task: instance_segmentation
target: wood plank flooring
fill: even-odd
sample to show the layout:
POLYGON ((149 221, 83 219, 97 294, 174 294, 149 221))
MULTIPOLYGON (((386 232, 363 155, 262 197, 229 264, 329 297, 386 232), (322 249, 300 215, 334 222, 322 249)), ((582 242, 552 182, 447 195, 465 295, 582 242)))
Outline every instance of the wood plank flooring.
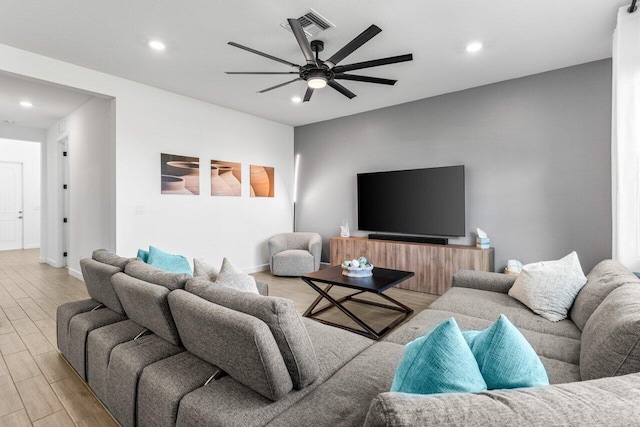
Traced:
MULTIPOLYGON (((117 426, 116 422, 84 383, 57 351, 55 315, 57 306, 66 302, 89 298, 84 283, 70 276, 65 268, 57 269, 38 262, 39 250, 0 251, 0 427, 19 426, 117 426)), ((286 278, 274 277, 268 272, 254 273, 255 279, 269 283, 270 295, 288 298, 294 301, 299 312, 303 312, 318 295, 298 278, 286 278)), ((377 329, 389 323, 397 314, 374 306, 346 304, 360 317, 377 329)), ((430 305, 438 296, 399 289, 390 289, 388 295, 413 308, 416 314, 430 305)), ((337 309, 331 309, 323 313, 323 317, 334 322, 357 327, 352 321, 337 309)), ((334 289, 330 294, 340 296, 347 294, 345 289, 334 289)), ((376 296, 365 296, 374 300, 376 296)))
POLYGON ((66 269, 57 269, 38 262, 39 250, 0 251, 0 427, 19 426, 118 426, 115 421, 94 396, 88 387, 77 375, 57 351, 55 314, 57 306, 66 302, 89 298, 84 283, 70 276, 66 269))

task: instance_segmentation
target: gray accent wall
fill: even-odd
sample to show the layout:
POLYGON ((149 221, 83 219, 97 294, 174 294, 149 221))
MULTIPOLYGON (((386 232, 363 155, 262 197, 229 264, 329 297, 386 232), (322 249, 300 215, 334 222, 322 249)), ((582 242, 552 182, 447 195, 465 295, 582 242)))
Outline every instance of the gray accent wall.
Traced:
MULTIPOLYGON (((317 231, 323 236, 323 261, 329 261, 329 238, 339 235, 341 221, 348 220, 353 235, 365 235, 374 230, 359 231, 357 225, 357 200, 356 177, 357 173, 457 165, 464 165, 466 178, 466 238, 451 238, 449 243, 475 245, 475 231, 478 226, 487 232, 495 249, 496 271, 502 271, 509 259, 517 259, 525 263, 557 259, 575 250, 586 273, 602 259, 611 258, 611 61, 607 59, 386 108, 295 128, 295 152, 300 155, 296 211, 298 231, 317 231)), ((367 96, 366 83, 350 82, 350 88, 363 97, 367 96)))

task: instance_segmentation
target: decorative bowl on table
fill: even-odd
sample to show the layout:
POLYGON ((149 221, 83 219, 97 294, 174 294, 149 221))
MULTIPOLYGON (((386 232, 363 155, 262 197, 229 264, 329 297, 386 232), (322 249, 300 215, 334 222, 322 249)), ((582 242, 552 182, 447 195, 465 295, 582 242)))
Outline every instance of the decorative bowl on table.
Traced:
POLYGON ((361 258, 350 260, 344 261, 342 264, 342 275, 349 277, 359 278, 372 276, 374 267, 365 257, 359 257, 361 258))

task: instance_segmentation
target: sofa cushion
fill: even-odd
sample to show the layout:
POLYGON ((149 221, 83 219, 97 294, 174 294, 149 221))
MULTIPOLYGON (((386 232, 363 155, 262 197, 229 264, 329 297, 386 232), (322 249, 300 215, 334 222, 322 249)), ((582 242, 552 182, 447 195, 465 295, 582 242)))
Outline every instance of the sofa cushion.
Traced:
POLYGON ((623 285, 612 291, 597 308, 586 323, 583 334, 580 363, 580 371, 583 380, 622 375, 640 372, 640 284, 631 283, 623 285))
POLYGON ((150 330, 164 339, 174 345, 180 345, 180 339, 170 311, 167 298, 170 292, 167 288, 146 282, 129 276, 123 273, 119 273, 113 276, 112 281, 115 289, 129 318, 140 325, 150 330))
POLYGON ((227 258, 224 258, 220 271, 215 280, 215 284, 222 287, 234 289, 245 292, 259 294, 255 279, 230 262, 227 258))
POLYGON ((302 425, 301 420, 311 420, 308 425, 321 426, 361 426, 368 410, 371 402, 376 395, 389 390, 395 369, 399 362, 404 351, 403 346, 382 342, 373 345, 357 356, 327 381, 316 388, 313 392, 272 420, 267 427, 302 425))
POLYGON ((105 249, 101 249, 93 251, 92 255, 92 259, 96 261, 114 266, 119 268, 124 269, 131 259, 118 256, 118 255, 105 249))
POLYGON ((314 385, 327 379, 344 366, 356 356, 374 344, 375 341, 360 335, 354 334, 348 331, 326 325, 309 318, 302 318, 302 321, 308 333, 318 360, 319 370, 319 378, 314 385))
MULTIPOLYGON (((404 344, 430 332, 436 325, 453 316, 462 331, 485 329, 491 325, 492 321, 478 318, 450 311, 436 310, 430 308, 419 313, 387 337, 385 341, 404 344)), ((518 328, 539 356, 557 360, 575 365, 579 365, 580 355, 580 339, 571 338, 518 328)), ((528 309, 528 314, 532 314, 528 309)))
POLYGON ((487 387, 475 358, 453 318, 449 318, 435 328, 429 335, 421 337, 407 344, 401 361, 395 373, 390 391, 397 392, 423 394, 466 392, 474 393, 486 390, 487 387))
POLYGON ((138 383, 144 368, 156 362, 184 351, 181 347, 172 345, 158 336, 151 334, 116 346, 111 353, 108 367, 107 382, 107 391, 106 406, 122 427, 136 427, 136 414, 138 383))
POLYGON ((292 382, 279 349, 269 328, 264 322, 252 316, 212 303, 185 291, 178 290, 169 294, 169 303, 181 338, 187 350, 206 361, 221 368, 236 380, 271 400, 278 400, 292 389, 292 382))
POLYGON ((120 314, 125 314, 124 310, 111 282, 111 276, 124 270, 121 268, 99 262, 92 259, 82 258, 80 263, 82 274, 87 290, 90 296, 112 310, 120 314))
POLYGON ((640 279, 619 262, 614 260, 604 260, 594 267, 587 276, 587 282, 578 294, 576 298, 570 313, 570 317, 580 330, 583 330, 589 318, 611 291, 627 283, 640 283, 640 279))
POLYGON ((545 368, 550 384, 560 384, 581 381, 580 369, 579 365, 565 362, 555 359, 540 356, 540 359, 545 368))
POLYGON ((69 324, 72 318, 78 314, 90 311, 100 305, 100 303, 92 299, 85 299, 66 303, 58 306, 56 310, 56 324, 57 346, 61 353, 68 359, 69 357, 68 349, 69 339, 69 324))
POLYGON ((212 281, 215 281, 217 277, 221 270, 214 264, 208 262, 202 258, 198 258, 193 260, 194 264, 194 277, 202 277, 212 281))
POLYGON ((539 427, 546 426, 636 426, 640 417, 640 407, 637 403, 640 398, 640 375, 629 375, 624 377, 608 378, 593 381, 517 390, 495 390, 472 394, 411 395, 399 393, 383 393, 374 399, 364 425, 365 427, 408 426, 535 426, 539 427))
POLYGON ((149 251, 147 250, 140 249, 137 251, 137 255, 136 257, 146 263, 148 260, 149 255, 149 251))
POLYGON ((153 266, 147 264, 141 260, 137 259, 129 262, 126 266, 124 272, 131 277, 157 285, 162 286, 170 290, 179 289, 183 289, 186 282, 191 276, 187 274, 181 273, 182 274, 167 272, 159 269, 153 266))
POLYGON ((211 376, 221 370, 186 351, 154 363, 144 368, 138 384, 137 421, 137 426, 171 427, 175 426, 179 405, 182 398, 187 394, 198 388, 202 387, 211 376))
MULTIPOLYGON (((325 380, 340 378, 339 384, 331 388, 332 396, 323 393, 301 407, 316 406, 323 396, 332 402, 340 402, 340 408, 332 415, 330 410, 322 419, 339 419, 340 415, 345 415, 345 422, 340 425, 351 425, 354 417, 360 415, 362 410, 359 403, 344 397, 351 395, 346 384, 356 393, 363 391, 360 399, 370 401, 369 393, 375 393, 382 388, 388 389, 393 378, 393 373, 404 349, 403 346, 388 344, 384 347, 393 347, 395 352, 385 349, 381 351, 366 351, 371 356, 360 358, 358 364, 347 369, 347 365, 366 349, 371 349, 373 341, 365 337, 311 320, 305 317, 302 321, 306 327, 316 352, 320 369, 320 377, 312 384, 300 390, 293 390, 277 402, 273 402, 248 388, 228 376, 212 382, 188 394, 181 400, 176 425, 182 427, 209 425, 216 426, 234 425, 246 427, 255 426, 263 426, 283 411, 297 406, 303 398, 325 384, 325 380), (362 371, 362 366, 372 366, 371 360, 384 364, 383 369, 362 371), (209 403, 216 402, 216 406, 209 403)), ((295 425, 300 423, 298 419, 295 425)))
POLYGON ((493 322, 501 314, 506 315, 514 325, 520 329, 526 329, 547 334, 551 334, 580 340, 581 332, 571 320, 567 319, 557 322, 552 322, 534 313, 524 305, 510 296, 500 293, 464 288, 452 288, 430 305, 430 309, 448 311, 487 320, 493 322))
POLYGON ((514 327, 505 315, 500 315, 498 321, 488 328, 482 331, 467 331, 463 334, 477 362, 488 389, 505 389, 548 385, 549 381, 544 367, 538 356, 522 334, 514 327))
POLYGON ((95 394, 102 402, 106 402, 107 394, 107 373, 111 351, 118 345, 132 340, 139 334, 144 331, 144 328, 131 320, 126 320, 101 327, 90 332, 88 336, 86 350, 87 356, 86 369, 87 381, 95 394))
POLYGON ((293 302, 287 299, 274 297, 265 297, 260 295, 207 285, 201 281, 191 280, 186 283, 186 290, 202 298, 230 309, 256 317, 266 323, 274 337, 279 348, 292 380, 294 388, 299 389, 306 387, 318 378, 318 363, 312 343, 293 302))
POLYGON ((153 246, 149 246, 149 255, 146 261, 148 264, 156 267, 162 270, 174 273, 183 273, 192 276, 192 269, 187 259, 183 255, 170 254, 159 249, 153 246))
POLYGON ((523 303, 534 312, 551 321, 555 322, 565 319, 574 301, 576 296, 587 280, 582 270, 576 252, 572 253, 557 261, 544 261, 524 266, 508 293, 512 297, 523 303))
POLYGON ((101 327, 126 320, 126 317, 104 307, 99 309, 79 314, 73 317, 69 323, 69 338, 67 359, 81 377, 86 382, 86 370, 87 354, 86 352, 88 336, 90 332, 101 327))

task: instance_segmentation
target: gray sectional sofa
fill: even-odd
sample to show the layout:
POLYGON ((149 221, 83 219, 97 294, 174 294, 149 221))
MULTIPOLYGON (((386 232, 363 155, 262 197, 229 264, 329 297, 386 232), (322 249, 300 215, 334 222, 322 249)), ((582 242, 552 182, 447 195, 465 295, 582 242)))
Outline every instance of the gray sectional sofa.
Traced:
POLYGON ((634 425, 640 420, 640 280, 614 261, 604 261, 588 275, 589 281, 576 300, 569 319, 554 324, 538 316, 506 294, 515 278, 499 274, 463 271, 456 273, 451 290, 380 343, 299 316, 290 300, 266 296, 269 287, 259 283, 260 296, 216 287, 206 280, 163 272, 136 260, 124 259, 101 249, 80 263, 91 299, 60 305, 57 316, 59 350, 122 426, 194 426, 198 425, 245 426, 312 426, 505 425, 634 425), (553 386, 526 389, 491 391, 485 393, 420 396, 388 392, 396 368, 404 352, 404 344, 429 331, 446 318, 455 317, 462 329, 483 329, 495 321, 502 312, 523 332, 543 361, 553 386))

